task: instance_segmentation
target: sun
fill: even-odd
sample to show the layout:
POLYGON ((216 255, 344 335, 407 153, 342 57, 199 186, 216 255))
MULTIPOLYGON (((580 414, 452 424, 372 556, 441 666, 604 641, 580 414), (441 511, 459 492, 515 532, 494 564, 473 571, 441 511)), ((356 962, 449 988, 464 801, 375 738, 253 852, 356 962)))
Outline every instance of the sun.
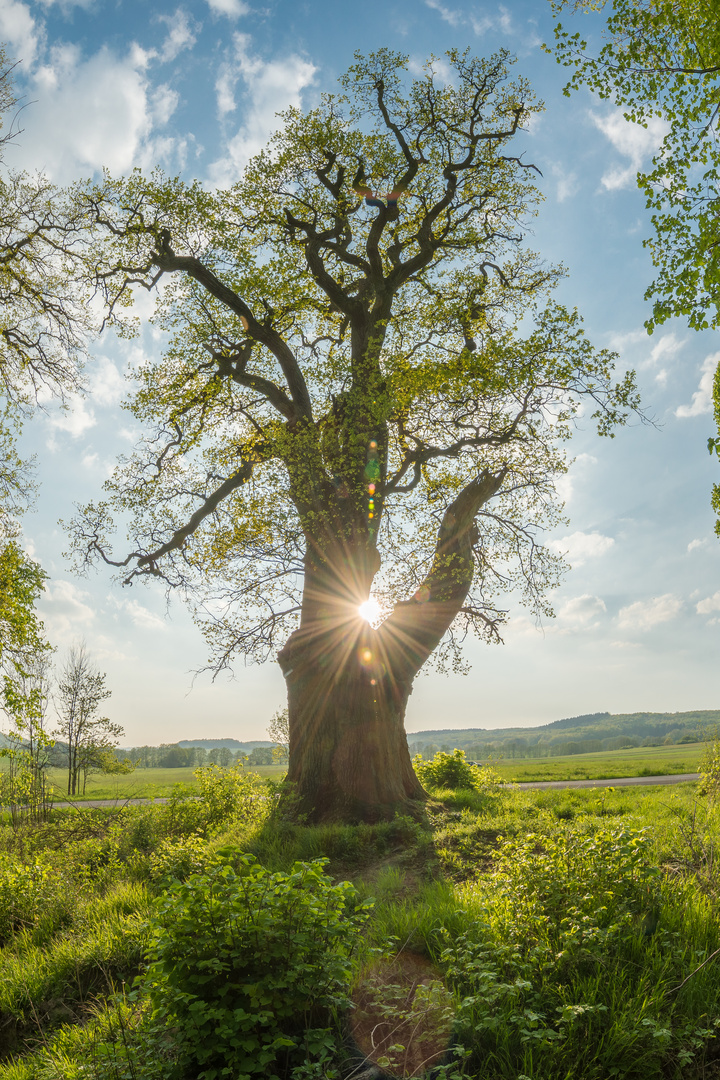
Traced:
POLYGON ((360 605, 358 609, 359 616, 370 623, 374 623, 380 618, 381 612, 380 606, 376 599, 371 597, 360 605))

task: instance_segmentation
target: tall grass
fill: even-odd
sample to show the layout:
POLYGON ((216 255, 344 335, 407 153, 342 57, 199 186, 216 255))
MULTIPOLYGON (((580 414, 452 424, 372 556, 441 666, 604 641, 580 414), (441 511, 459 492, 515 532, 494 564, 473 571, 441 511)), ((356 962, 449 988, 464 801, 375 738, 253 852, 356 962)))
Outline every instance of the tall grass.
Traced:
MULTIPOLYGON (((362 897, 376 900, 359 959, 358 984, 379 955, 424 957, 450 993, 454 1017, 452 1040, 462 1051, 446 1076, 499 1080, 596 1080, 700 1076, 716 1058, 720 1015, 720 958, 709 959, 720 946, 720 883, 715 853, 720 843, 720 808, 694 787, 555 791, 435 792, 424 825, 402 818, 378 826, 293 826, 276 815, 273 798, 258 798, 257 789, 223 789, 219 778, 217 791, 197 800, 104 813, 60 814, 46 826, 21 833, 0 833, 0 920, 6 910, 6 938, 0 953, 0 1080, 143 1080, 138 1068, 149 1021, 141 990, 131 991, 131 980, 142 964, 154 899, 172 882, 223 864, 238 866, 240 852, 253 853, 270 871, 286 870, 295 862, 327 857, 331 875, 353 879, 362 897), (219 796, 236 800, 219 815, 219 796), (124 980, 128 993, 113 1001, 124 980)), ((339 1044, 328 1028, 326 1056, 315 1058, 315 1078, 337 1077, 339 1044)), ((388 989, 384 1018, 394 1000, 388 989)))

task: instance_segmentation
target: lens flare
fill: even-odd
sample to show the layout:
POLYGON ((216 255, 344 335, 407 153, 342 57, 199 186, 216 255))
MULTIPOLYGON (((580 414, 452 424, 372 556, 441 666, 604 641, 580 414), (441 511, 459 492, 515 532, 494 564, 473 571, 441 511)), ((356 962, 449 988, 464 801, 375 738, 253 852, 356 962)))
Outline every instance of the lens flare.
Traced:
POLYGON ((377 601, 371 597, 359 606, 358 611, 359 615, 369 623, 373 623, 380 617, 381 609, 377 601))

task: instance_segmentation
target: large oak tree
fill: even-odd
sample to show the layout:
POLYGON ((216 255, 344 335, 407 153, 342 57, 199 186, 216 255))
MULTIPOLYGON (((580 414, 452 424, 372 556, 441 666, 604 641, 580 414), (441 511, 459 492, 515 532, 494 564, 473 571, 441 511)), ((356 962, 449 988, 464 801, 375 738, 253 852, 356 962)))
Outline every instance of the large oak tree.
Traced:
POLYGON ((632 377, 611 384, 612 355, 591 348, 576 314, 548 301, 560 271, 545 264, 521 243, 539 201, 534 169, 513 144, 539 108, 523 79, 509 80, 507 54, 480 61, 454 52, 407 85, 405 59, 384 49, 350 68, 341 95, 328 95, 310 112, 284 112, 280 130, 229 190, 214 192, 157 174, 105 182, 88 196, 98 237, 96 284, 104 291, 110 322, 121 321, 137 287, 158 291, 157 324, 169 335, 165 354, 143 366, 130 407, 149 432, 107 485, 107 499, 86 508, 74 527, 80 554, 120 566, 126 583, 154 575, 188 596, 212 643, 217 667, 240 655, 262 661, 276 652, 288 687, 290 779, 308 819, 372 820, 418 809, 425 795, 411 767, 402 721, 415 676, 433 654, 449 662, 467 632, 498 640, 506 591, 518 588, 534 611, 548 610, 544 594, 556 579, 559 562, 538 543, 539 529, 558 518, 554 481, 565 468, 563 444, 579 411, 591 412, 605 434, 636 405, 632 377), (110 538, 116 513, 129 522, 130 554, 113 555, 110 538), (372 593, 382 602, 384 616, 371 625, 358 610, 372 593))

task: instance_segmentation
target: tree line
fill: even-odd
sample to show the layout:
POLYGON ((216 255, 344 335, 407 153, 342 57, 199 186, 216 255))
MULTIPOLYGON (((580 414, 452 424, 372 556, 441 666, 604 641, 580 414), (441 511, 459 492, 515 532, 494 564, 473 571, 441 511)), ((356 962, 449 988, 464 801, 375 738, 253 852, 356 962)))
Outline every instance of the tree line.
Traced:
POLYGON ((120 762, 130 762, 138 769, 157 768, 197 768, 207 765, 217 765, 225 767, 235 764, 246 764, 252 766, 283 764, 287 763, 287 754, 284 747, 257 747, 247 752, 241 749, 234 751, 227 747, 206 749, 202 747, 183 747, 176 743, 164 743, 157 746, 145 746, 116 750, 115 754, 120 762))
MULTIPOLYGON (((549 739, 515 738, 478 743, 468 742, 461 748, 470 760, 484 761, 495 757, 512 758, 541 758, 666 745, 675 745, 702 741, 704 733, 678 727, 664 736, 647 736, 643 738, 632 734, 618 735, 600 739, 591 737, 574 739, 561 738, 549 739)), ((431 760, 437 752, 451 753, 458 740, 452 742, 408 742, 411 755, 419 754, 426 760, 431 760)))

